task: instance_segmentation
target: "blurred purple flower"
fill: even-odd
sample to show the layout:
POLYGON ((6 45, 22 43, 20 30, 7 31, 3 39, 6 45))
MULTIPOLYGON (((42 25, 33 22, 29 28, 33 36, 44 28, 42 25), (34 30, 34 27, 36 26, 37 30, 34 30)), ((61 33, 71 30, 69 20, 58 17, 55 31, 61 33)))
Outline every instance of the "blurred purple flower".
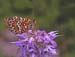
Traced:
POLYGON ((20 54, 20 57, 45 57, 46 53, 47 55, 51 54, 53 55, 57 54, 57 53, 56 49, 57 45, 56 41, 54 39, 59 36, 57 32, 58 31, 52 31, 48 33, 46 33, 46 31, 37 30, 37 31, 28 30, 28 32, 27 33, 17 34, 16 35, 16 36, 22 38, 20 40, 13 42, 9 42, 12 44, 16 44, 17 47, 20 47, 18 49, 22 50, 17 52, 20 52, 21 56, 20 54))

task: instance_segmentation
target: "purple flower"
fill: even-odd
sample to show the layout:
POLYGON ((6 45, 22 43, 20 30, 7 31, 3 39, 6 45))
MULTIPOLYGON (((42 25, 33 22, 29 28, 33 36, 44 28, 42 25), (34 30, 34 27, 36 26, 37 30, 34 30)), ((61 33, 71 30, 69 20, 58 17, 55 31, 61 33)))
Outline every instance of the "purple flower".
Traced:
POLYGON ((46 53, 48 55, 52 54, 53 55, 57 54, 57 53, 56 49, 57 45, 56 41, 54 39, 59 36, 57 32, 58 31, 52 31, 48 33, 47 32, 43 30, 44 31, 39 30, 35 31, 29 30, 28 31, 27 33, 17 34, 15 35, 18 37, 20 37, 20 40, 14 42, 10 42, 11 44, 15 44, 18 48, 19 47, 18 49, 22 50, 20 51, 19 51, 21 55, 19 56, 22 57, 45 57, 46 53))

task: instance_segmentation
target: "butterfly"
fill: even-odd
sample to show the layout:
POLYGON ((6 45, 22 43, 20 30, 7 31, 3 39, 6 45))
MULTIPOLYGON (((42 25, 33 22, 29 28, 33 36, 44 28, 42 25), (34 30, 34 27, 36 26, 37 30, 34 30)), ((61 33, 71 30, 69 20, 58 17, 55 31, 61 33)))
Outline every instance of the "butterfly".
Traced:
POLYGON ((17 34, 23 33, 27 31, 28 30, 34 30, 36 25, 36 21, 28 18, 24 18, 17 16, 13 16, 15 17, 10 17, 6 18, 6 24, 9 30, 14 33, 17 34))

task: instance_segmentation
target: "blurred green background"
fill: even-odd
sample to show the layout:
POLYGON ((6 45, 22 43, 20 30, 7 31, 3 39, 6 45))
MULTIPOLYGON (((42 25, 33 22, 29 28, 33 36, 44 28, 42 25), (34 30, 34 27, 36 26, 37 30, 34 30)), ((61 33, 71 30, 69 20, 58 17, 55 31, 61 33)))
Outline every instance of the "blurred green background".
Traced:
MULTIPOLYGON (((58 30, 62 36, 56 39, 57 43, 58 43, 58 47, 57 48, 59 51, 59 57, 75 57, 75 0, 0 0, 0 36, 1 36, 0 38, 2 38, 1 34, 5 29, 5 25, 4 18, 9 17, 17 16, 26 17, 34 19, 36 19, 38 24, 39 29, 44 29, 48 31, 54 30, 58 30)), ((5 57, 3 54, 3 53, 0 49, 0 57, 5 57)), ((13 57, 15 56, 10 56, 13 57)))

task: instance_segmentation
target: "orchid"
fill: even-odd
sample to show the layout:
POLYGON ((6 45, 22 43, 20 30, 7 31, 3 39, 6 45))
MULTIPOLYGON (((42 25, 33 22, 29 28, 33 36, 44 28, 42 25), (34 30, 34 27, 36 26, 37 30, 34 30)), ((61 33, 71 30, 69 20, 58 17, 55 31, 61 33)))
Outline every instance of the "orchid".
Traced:
POLYGON ((33 32, 32 30, 28 30, 28 33, 16 34, 17 37, 20 37, 20 40, 14 42, 10 42, 11 44, 15 44, 18 48, 19 50, 20 48, 21 52, 19 51, 21 55, 20 57, 45 57, 46 53, 48 55, 53 54, 51 55, 56 55, 57 53, 57 49, 56 51, 57 44, 55 40, 55 38, 59 36, 57 32, 58 31, 52 31, 48 33, 46 33, 46 32, 42 30, 38 30, 33 32))

